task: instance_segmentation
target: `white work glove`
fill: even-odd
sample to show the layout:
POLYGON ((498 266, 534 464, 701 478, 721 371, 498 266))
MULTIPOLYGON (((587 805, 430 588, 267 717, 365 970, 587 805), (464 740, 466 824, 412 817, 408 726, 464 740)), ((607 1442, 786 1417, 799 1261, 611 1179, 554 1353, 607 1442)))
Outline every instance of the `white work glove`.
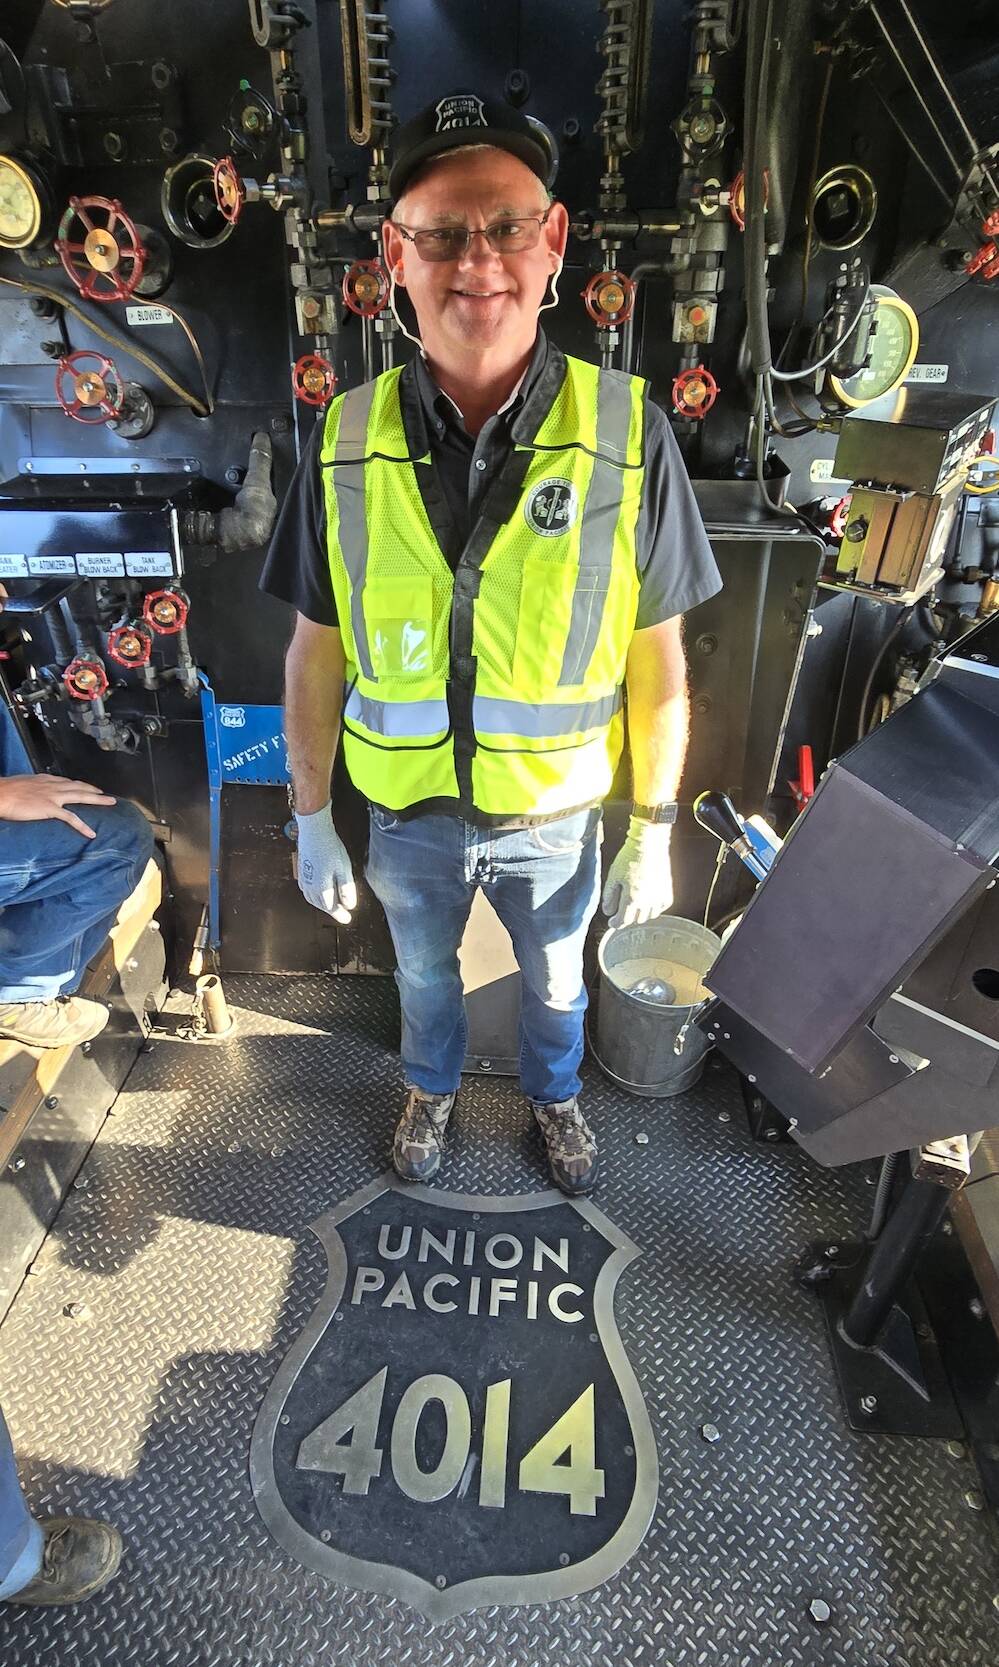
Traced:
POLYGON ((297 852, 297 875, 299 887, 308 902, 342 924, 348 924, 357 902, 356 890, 349 856, 335 829, 329 801, 320 811, 306 815, 295 813, 298 831, 297 852))
POLYGON ((670 862, 671 824, 647 822, 632 815, 625 841, 610 867, 602 895, 602 910, 609 917, 609 926, 614 927, 647 922, 666 912, 673 902, 673 886, 670 862))

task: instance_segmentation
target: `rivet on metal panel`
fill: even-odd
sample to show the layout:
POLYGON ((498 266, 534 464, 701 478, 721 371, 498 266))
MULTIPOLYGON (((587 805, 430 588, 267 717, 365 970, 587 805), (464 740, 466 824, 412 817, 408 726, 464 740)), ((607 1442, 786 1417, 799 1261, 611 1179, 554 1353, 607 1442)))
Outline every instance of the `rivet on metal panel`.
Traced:
POLYGON ((832 1617, 832 1611, 830 1606, 824 1599, 814 1598, 809 1602, 808 1609, 809 1616, 816 1624, 823 1625, 828 1623, 832 1617))
POLYGON ((77 1319, 85 1319, 90 1317, 90 1309, 86 1303, 79 1301, 72 1301, 64 1306, 63 1312, 66 1317, 77 1319))
POLYGON ((979 1512, 984 1511, 985 1507, 985 1499, 982 1493, 977 1490, 968 1490, 964 1495, 964 1500, 968 1507, 974 1511, 979 1512))
POLYGON ((634 1139, 636 1145, 645 1146, 649 1144, 649 1137, 645 1132, 640 1132, 635 1135, 634 1139))
POLYGON ((860 1410, 864 1415, 869 1417, 874 1415, 877 1411, 878 1407, 878 1400, 875 1395, 869 1394, 861 1397, 859 1404, 860 1410))
POLYGON ((559 1554, 559 1564, 564 1567, 568 1565, 570 1561, 569 1554, 563 1552, 559 1554))
POLYGON ((435 1584, 438 1588, 443 1590, 447 1584, 447 1580, 445 1576, 440 1574, 435 1577, 435 1584))
POLYGON ((721 1433, 718 1427, 711 1423, 704 1423, 699 1428, 699 1433, 702 1439, 709 1444, 713 1444, 717 1442, 721 1439, 721 1433))
POLYGON ((949 1455, 955 1458, 964 1459, 966 1451, 963 1443, 959 1441, 954 1440, 946 1442, 946 1450, 949 1455))
POLYGON ((45 1104, 46 1108, 52 1110, 57 1108, 59 1104, 59 1096, 55 1094, 50 1094, 45 1099, 45 1104))
POLYGON ((718 1121, 722 1123, 729 1123, 731 1120, 731 1114, 726 1111, 718 1112, 718 1121))

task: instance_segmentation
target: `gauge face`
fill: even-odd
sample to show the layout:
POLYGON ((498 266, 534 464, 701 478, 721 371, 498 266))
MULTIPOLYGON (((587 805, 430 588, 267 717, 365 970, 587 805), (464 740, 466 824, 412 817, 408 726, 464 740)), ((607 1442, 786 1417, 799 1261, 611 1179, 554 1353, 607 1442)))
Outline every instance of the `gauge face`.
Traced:
POLYGON ((42 207, 37 187, 24 167, 11 157, 0 156, 0 245, 10 248, 24 248, 36 238, 41 227, 42 207))
POLYGON ((852 408, 865 405, 898 387, 905 379, 914 362, 919 343, 918 322, 910 307, 889 289, 873 285, 872 292, 877 302, 876 329, 871 338, 869 364, 850 377, 843 379, 831 377, 830 382, 836 395, 843 403, 852 408))

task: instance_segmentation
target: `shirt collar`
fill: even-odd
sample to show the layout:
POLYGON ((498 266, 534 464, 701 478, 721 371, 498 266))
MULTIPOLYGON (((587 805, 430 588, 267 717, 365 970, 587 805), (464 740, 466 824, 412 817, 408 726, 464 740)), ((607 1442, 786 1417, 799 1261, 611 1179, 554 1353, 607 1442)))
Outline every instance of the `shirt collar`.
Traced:
MULTIPOLYGON (((432 429, 438 429, 440 422, 450 420, 455 416, 463 423, 463 414, 457 404, 439 387, 429 370, 424 358, 421 354, 412 362, 422 409, 432 429)), ((531 359, 523 375, 496 414, 514 413, 520 409, 536 385, 545 367, 548 357, 548 343, 544 331, 539 329, 531 359)))

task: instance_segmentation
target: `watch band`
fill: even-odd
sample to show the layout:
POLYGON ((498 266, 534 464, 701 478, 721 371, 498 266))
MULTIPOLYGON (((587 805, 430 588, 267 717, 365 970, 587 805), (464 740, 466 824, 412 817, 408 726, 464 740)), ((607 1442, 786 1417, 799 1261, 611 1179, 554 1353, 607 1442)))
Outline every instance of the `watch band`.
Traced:
POLYGON ((637 818, 651 823, 672 825, 676 823, 679 807, 676 801, 652 805, 634 804, 631 814, 637 818))

